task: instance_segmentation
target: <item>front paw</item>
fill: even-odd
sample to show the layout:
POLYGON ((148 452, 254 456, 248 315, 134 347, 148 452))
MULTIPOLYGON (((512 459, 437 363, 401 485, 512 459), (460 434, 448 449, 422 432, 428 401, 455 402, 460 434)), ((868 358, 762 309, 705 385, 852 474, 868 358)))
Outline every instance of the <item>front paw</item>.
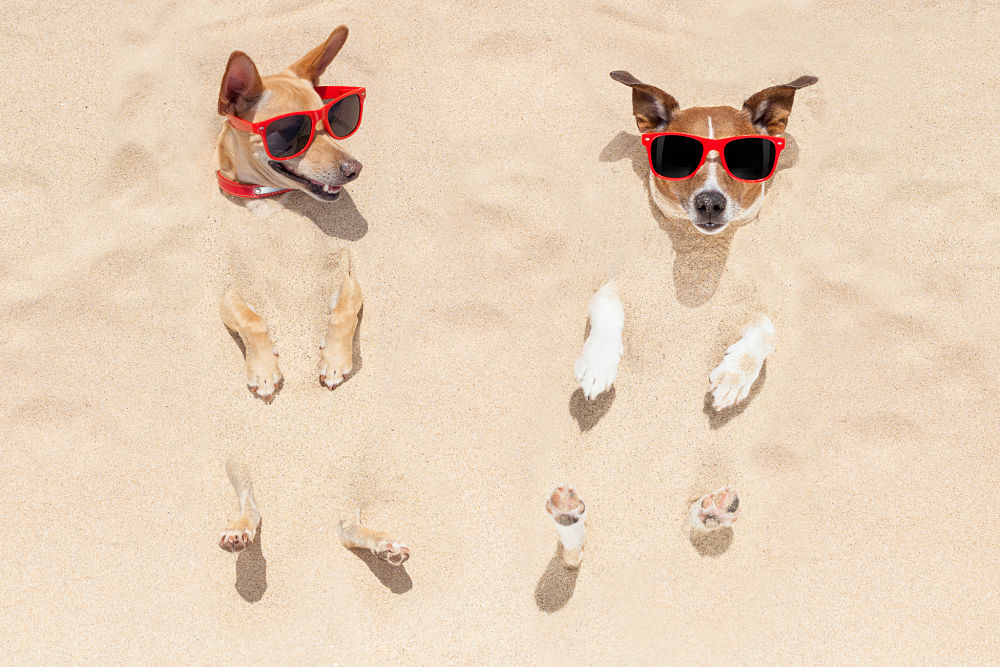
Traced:
POLYGON ((709 378, 714 410, 721 411, 746 399, 761 370, 763 363, 770 351, 757 339, 744 337, 728 348, 721 363, 712 371, 709 378))
POLYGON ((574 366, 575 376, 584 394, 588 399, 593 400, 612 386, 615 381, 623 348, 621 343, 612 339, 598 338, 593 335, 586 340, 579 358, 574 366))
POLYGON ((251 393, 268 403, 274 400, 276 392, 280 390, 283 382, 283 377, 278 366, 278 353, 273 349, 248 352, 246 357, 247 373, 247 384, 251 393))

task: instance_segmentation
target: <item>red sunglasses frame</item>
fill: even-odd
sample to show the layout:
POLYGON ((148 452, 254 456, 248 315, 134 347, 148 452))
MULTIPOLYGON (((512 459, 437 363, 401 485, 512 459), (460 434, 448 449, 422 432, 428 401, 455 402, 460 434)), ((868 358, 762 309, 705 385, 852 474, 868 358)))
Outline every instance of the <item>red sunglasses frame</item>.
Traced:
POLYGON ((658 178, 674 181, 684 180, 694 177, 704 164, 710 152, 714 150, 718 152, 720 161, 726 173, 734 179, 739 181, 753 183, 766 181, 772 177, 776 169, 781 152, 785 145, 783 138, 766 135, 744 135, 715 139, 675 132, 642 133, 642 141, 647 150, 650 169, 658 178), (678 136, 691 138, 701 142, 703 152, 699 164, 690 175, 678 178, 673 178, 661 175, 653 168, 651 148, 654 139, 662 136, 678 136), (727 144, 735 140, 748 138, 764 139, 772 142, 775 147, 776 154, 771 170, 764 178, 750 180, 739 178, 732 173, 726 163, 724 149, 727 144))
POLYGON ((259 135, 269 158, 276 161, 280 161, 292 159, 304 153, 311 145, 315 137, 317 125, 321 123, 331 137, 340 140, 346 139, 354 134, 360 127, 363 115, 366 92, 365 87, 343 86, 316 86, 315 90, 322 100, 328 100, 320 109, 306 111, 296 111, 253 123, 232 115, 227 116, 229 122, 235 129, 259 135), (292 155, 285 157, 276 157, 272 155, 266 141, 266 132, 268 124, 288 117, 302 115, 309 117, 311 121, 311 134, 303 149, 292 155), (334 133, 329 125, 328 114, 330 107, 353 94, 357 94, 360 101, 359 116, 357 124, 352 132, 343 136, 339 136, 334 133))

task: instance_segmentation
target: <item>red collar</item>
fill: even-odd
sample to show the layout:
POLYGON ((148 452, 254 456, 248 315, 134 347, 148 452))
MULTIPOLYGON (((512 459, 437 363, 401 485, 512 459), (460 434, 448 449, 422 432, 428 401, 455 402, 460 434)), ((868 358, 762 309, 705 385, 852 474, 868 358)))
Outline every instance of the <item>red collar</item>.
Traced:
POLYGON ((279 188, 240 183, 230 180, 224 177, 221 172, 217 171, 217 178, 220 189, 227 193, 238 197, 250 199, 255 199, 271 197, 290 192, 292 188, 279 188))

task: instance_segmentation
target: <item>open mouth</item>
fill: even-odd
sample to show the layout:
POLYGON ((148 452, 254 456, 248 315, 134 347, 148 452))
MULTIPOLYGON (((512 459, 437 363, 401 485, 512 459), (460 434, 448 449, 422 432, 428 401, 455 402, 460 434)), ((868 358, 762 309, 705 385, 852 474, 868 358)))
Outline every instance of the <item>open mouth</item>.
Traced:
POLYGON ((302 176, 292 171, 277 161, 268 160, 268 164, 273 170, 282 175, 304 185, 310 194, 321 200, 328 201, 336 200, 340 195, 342 186, 327 185, 302 176))

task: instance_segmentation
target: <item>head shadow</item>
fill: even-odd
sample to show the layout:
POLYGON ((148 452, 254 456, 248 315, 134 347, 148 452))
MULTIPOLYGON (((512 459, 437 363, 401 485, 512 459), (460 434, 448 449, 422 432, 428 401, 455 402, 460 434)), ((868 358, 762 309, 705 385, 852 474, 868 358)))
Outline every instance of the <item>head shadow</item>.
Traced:
POLYGON ((393 593, 399 595, 406 593, 413 588, 412 579, 406 571, 405 565, 395 566, 379 558, 368 549, 360 548, 350 548, 349 550, 363 562, 383 585, 393 593))
POLYGON ((713 406, 713 397, 711 391, 706 392, 702 412, 708 416, 711 430, 715 430, 720 428, 736 417, 743 413, 755 399, 762 389, 766 380, 766 374, 767 361, 764 360, 760 373, 754 383, 746 399, 734 405, 717 412, 713 406))
POLYGON ((566 605, 573 595, 580 568, 569 568, 564 562, 562 556, 562 544, 557 542, 557 550, 537 583, 534 596, 538 608, 547 613, 552 613, 561 609, 566 605))
MULTIPOLYGON (((628 159, 632 170, 643 182, 650 210, 659 227, 670 237, 675 254, 672 272, 676 297, 681 304, 690 308, 702 305, 711 299, 718 287, 725 268, 734 233, 740 227, 752 223, 757 219, 730 225, 720 233, 710 236, 698 232, 687 217, 666 215, 655 202, 651 188, 648 156, 639 136, 622 130, 603 148, 599 156, 600 162, 615 162, 628 159)), ((775 174, 794 166, 799 160, 799 149, 794 137, 787 133, 784 136, 786 145, 779 158, 775 174)))
POLYGON ((347 189, 341 191, 340 197, 334 202, 325 202, 319 201, 302 192, 294 191, 284 196, 282 203, 284 207, 309 219, 326 235, 348 241, 356 241, 364 237, 368 230, 368 222, 358 210, 347 189))
POLYGON ((732 543, 734 538, 732 527, 726 526, 710 532, 700 531, 692 527, 689 533, 689 540, 701 557, 717 557, 726 552, 732 543))
POLYGON ((266 572, 267 568, 267 563, 261 549, 261 531, 259 526, 254 540, 244 550, 240 552, 236 560, 236 574, 235 589, 244 600, 251 603, 261 600, 267 588, 266 572))

